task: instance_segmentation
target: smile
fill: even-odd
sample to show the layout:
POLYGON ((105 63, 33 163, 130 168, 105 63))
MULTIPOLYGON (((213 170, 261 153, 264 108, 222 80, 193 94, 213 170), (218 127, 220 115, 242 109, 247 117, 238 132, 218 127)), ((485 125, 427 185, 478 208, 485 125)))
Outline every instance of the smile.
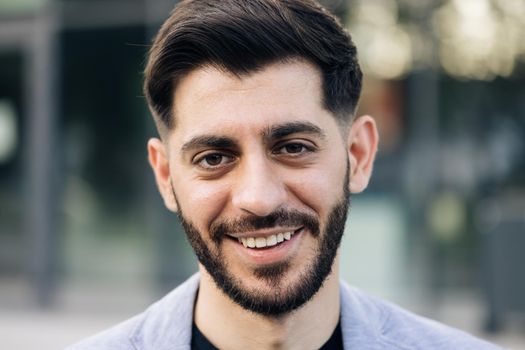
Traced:
POLYGON ((295 232, 293 231, 286 231, 288 232, 283 232, 276 234, 269 235, 265 237, 239 237, 238 239, 239 243, 243 244, 246 248, 261 248, 274 246, 281 243, 286 240, 290 240, 295 232))
POLYGON ((303 236, 304 226, 295 229, 289 227, 285 228, 283 227, 276 229, 265 231, 257 231, 240 233, 233 236, 229 236, 229 241, 233 244, 232 248, 237 252, 238 256, 243 262, 243 264, 247 264, 251 266, 255 266, 271 264, 288 259, 295 254, 301 245, 301 237, 303 236))

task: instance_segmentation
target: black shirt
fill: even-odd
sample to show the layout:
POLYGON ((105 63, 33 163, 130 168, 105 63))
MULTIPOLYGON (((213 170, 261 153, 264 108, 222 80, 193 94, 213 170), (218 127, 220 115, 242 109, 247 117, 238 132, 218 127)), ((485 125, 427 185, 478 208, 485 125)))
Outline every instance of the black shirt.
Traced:
MULTIPOLYGON (((192 327, 191 350, 218 350, 200 331, 194 322, 192 327)), ((341 330, 340 322, 339 321, 332 334, 328 340, 319 350, 334 350, 343 349, 342 331, 341 330)))

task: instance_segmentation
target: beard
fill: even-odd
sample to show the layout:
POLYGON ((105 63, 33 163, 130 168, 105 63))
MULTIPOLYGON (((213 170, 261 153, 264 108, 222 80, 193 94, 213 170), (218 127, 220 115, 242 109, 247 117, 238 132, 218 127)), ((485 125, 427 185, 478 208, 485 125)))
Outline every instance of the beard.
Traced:
POLYGON ((342 239, 350 201, 350 194, 348 188, 348 171, 347 171, 341 197, 334 205, 329 212, 324 230, 320 233, 320 223, 318 218, 311 214, 298 211, 281 209, 263 217, 252 216, 240 219, 214 223, 210 227, 209 233, 214 249, 210 248, 203 238, 203 234, 194 226, 184 214, 179 204, 177 214, 186 234, 190 244, 194 250, 199 261, 204 267, 218 287, 233 301, 245 309, 261 315, 278 317, 296 310, 312 299, 319 290, 330 273, 342 239), (286 286, 286 272, 291 268, 289 260, 252 269, 253 275, 271 287, 272 293, 264 293, 262 290, 244 288, 242 281, 231 273, 221 251, 221 244, 224 239, 230 239, 228 233, 257 230, 277 226, 289 227, 296 226, 301 226, 304 234, 310 234, 318 241, 313 261, 306 266, 296 282, 286 286))

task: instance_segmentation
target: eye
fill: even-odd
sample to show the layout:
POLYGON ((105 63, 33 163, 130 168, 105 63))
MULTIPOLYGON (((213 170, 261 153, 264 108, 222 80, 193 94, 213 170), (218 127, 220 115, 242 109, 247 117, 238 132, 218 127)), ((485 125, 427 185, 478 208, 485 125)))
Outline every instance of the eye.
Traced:
POLYGON ((288 143, 280 145, 279 147, 275 149, 274 154, 280 154, 285 155, 296 156, 315 151, 314 150, 313 147, 305 145, 305 144, 297 142, 290 142, 292 143, 288 143))
POLYGON ((282 147, 282 149, 286 151, 286 153, 294 154, 299 153, 300 153, 306 150, 305 146, 301 144, 295 143, 291 143, 293 144, 288 144, 282 147))
POLYGON ((233 156, 222 153, 214 152, 216 153, 208 153, 198 157, 195 159, 194 163, 202 168, 207 169, 211 169, 218 168, 227 164, 233 162, 234 158, 233 156))

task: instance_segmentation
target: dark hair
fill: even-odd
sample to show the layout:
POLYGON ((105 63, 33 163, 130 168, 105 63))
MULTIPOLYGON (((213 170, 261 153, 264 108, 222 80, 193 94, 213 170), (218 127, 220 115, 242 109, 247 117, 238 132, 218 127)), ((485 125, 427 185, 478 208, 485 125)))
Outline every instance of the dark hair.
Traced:
POLYGON ((151 111, 160 130, 173 127, 175 120, 172 114, 174 90, 180 80, 193 70, 208 64, 240 76, 256 72, 268 64, 297 58, 306 60, 317 66, 322 74, 324 107, 343 121, 352 119, 360 95, 362 74, 358 63, 356 49, 350 37, 335 17, 313 0, 186 0, 180 2, 160 29, 149 52, 149 58, 145 71, 144 91, 151 111))

